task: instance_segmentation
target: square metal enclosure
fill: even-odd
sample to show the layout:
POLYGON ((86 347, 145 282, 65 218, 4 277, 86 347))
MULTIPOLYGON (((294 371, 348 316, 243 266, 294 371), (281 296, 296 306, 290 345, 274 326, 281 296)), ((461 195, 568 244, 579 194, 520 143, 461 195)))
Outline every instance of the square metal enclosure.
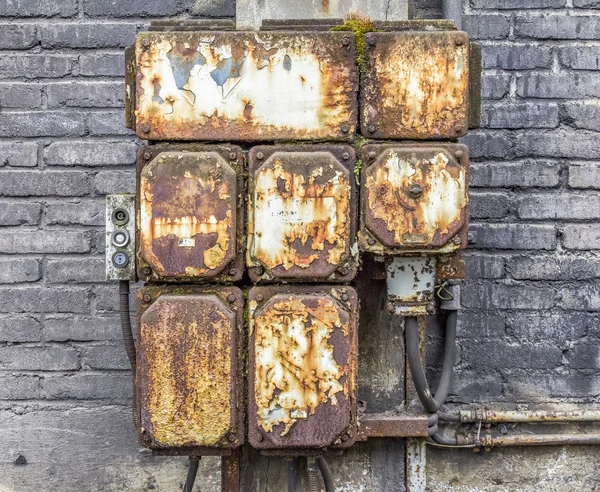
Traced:
POLYGON ((358 300, 355 290, 346 286, 295 286, 291 287, 255 287, 250 290, 248 298, 249 339, 248 402, 248 438, 253 447, 266 450, 284 450, 292 454, 316 448, 345 447, 352 445, 356 438, 356 411, 357 319, 358 300))
POLYGON ((361 222, 358 236, 361 249, 368 252, 385 255, 413 253, 447 253, 466 247, 468 223, 468 185, 469 163, 468 148, 461 144, 432 144, 407 143, 403 144, 369 144, 362 147, 361 196, 361 222))
POLYGON ((430 31, 374 32, 365 34, 367 67, 361 89, 361 132, 368 138, 410 139, 455 139, 466 134, 469 127, 469 54, 470 48, 468 36, 465 32, 455 31, 430 31))
POLYGON ((229 449, 237 447, 244 442, 244 419, 243 352, 244 348, 243 327, 243 298, 241 290, 235 287, 165 286, 146 285, 137 292, 137 393, 140 424, 139 434, 141 444, 155 450, 169 450, 173 454, 220 454, 229 449))
POLYGON ((140 138, 150 140, 219 140, 246 141, 291 139, 298 140, 321 139, 349 140, 356 131, 358 80, 355 63, 355 40, 351 33, 337 32, 296 32, 182 31, 176 32, 147 32, 138 34, 135 47, 135 129, 140 138))
POLYGON ((229 145, 180 144, 176 145, 159 145, 142 148, 138 154, 137 216, 138 232, 138 277, 145 280, 199 282, 212 281, 238 281, 243 273, 244 228, 243 223, 244 185, 242 173, 244 157, 240 147, 229 145))
POLYGON ((255 282, 284 281, 329 281, 338 282, 349 281, 355 276, 358 263, 358 247, 356 241, 357 201, 354 171, 356 160, 354 148, 346 145, 289 146, 254 146, 249 153, 248 247, 247 262, 251 279, 255 282))

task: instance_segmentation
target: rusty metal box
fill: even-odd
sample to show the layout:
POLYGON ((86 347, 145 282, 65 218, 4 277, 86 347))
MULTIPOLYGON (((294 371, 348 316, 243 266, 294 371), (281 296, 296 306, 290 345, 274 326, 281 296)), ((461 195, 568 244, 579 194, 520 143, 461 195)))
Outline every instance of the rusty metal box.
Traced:
POLYGON ((357 317, 358 302, 356 292, 348 286, 291 286, 287 287, 255 287, 250 290, 248 298, 249 341, 248 400, 248 439, 253 447, 265 450, 282 450, 293 454, 316 448, 350 446, 356 439, 356 395, 357 317))
POLYGON ((240 279, 243 273, 244 227, 244 191, 243 168, 244 157, 241 148, 231 145, 163 144, 143 148, 138 152, 137 173, 138 277, 143 280, 200 282, 205 281, 235 281, 240 279))
POLYGON ((135 129, 140 138, 150 140, 210 140, 257 141, 290 139, 299 140, 321 139, 350 140, 356 131, 358 78, 356 73, 354 36, 346 32, 288 32, 193 31, 189 32, 145 32, 138 35, 135 47, 135 112, 135 129))
POLYGON ((431 31, 373 32, 365 34, 367 66, 361 92, 361 132, 370 138, 413 139, 455 139, 466 134, 469 127, 469 54, 470 48, 468 36, 465 32, 455 31, 431 31))
POLYGON ((146 285, 137 292, 137 390, 140 443, 154 450, 169 450, 173 454, 221 454, 244 443, 244 418, 245 412, 243 374, 244 369, 243 298, 241 290, 234 287, 167 286, 146 285))
POLYGON ((346 145, 288 145, 284 146, 260 146, 252 148, 249 153, 248 247, 247 262, 251 279, 255 282, 282 281, 325 281, 342 282, 351 280, 356 274, 358 259, 358 247, 356 243, 357 202, 354 172, 356 160, 354 148, 346 145))
POLYGON ((369 144, 362 147, 361 194, 361 223, 358 235, 360 248, 371 253, 387 255, 414 253, 449 253, 455 250, 465 248, 467 244, 468 214, 468 187, 469 165, 468 147, 461 144, 404 143, 400 144, 369 144))

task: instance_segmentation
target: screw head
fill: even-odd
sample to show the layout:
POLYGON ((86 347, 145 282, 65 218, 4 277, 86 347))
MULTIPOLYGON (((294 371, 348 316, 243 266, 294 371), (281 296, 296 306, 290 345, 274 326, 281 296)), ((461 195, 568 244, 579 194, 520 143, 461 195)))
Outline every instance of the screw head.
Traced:
POLYGON ((230 293, 227 297, 228 302, 230 303, 234 303, 236 299, 236 296, 232 293, 230 293))
POLYGON ((263 301, 264 300, 264 296, 261 294, 257 294, 256 296, 256 300, 259 302, 263 301))
POLYGON ((238 270, 234 267, 230 268, 228 272, 230 276, 236 275, 237 271, 238 270))
POLYGON ((345 152, 342 155, 342 159, 344 160, 348 160, 350 156, 349 153, 345 152))
POLYGON ((458 245, 459 244, 461 244, 462 240, 460 236, 459 237, 458 235, 453 238, 453 242, 458 245))
POLYGON ((146 294, 143 296, 143 300, 146 304, 147 303, 151 302, 151 298, 150 295, 146 294))
POLYGON ((462 158, 464 154, 462 150, 457 150, 455 153, 455 157, 458 159, 461 159, 462 158))
POLYGON ((257 275, 262 275, 264 272, 264 268, 260 266, 255 268, 255 271, 257 275))
POLYGON ((349 126, 345 124, 341 127, 342 132, 347 133, 349 132, 349 126))
POLYGON ((143 38, 141 42, 142 46, 146 48, 150 46, 150 40, 146 38, 143 38))
POLYGON ((343 266, 337 269, 338 273, 345 276, 346 275, 348 275, 349 271, 349 269, 345 266, 343 266))
POLYGON ((368 157, 370 160, 374 160, 376 156, 376 152, 374 151, 369 151, 368 156, 368 157))
POLYGON ((258 434, 256 438, 258 442, 262 442, 263 440, 263 436, 260 434, 258 434))
POLYGON ((152 272, 150 268, 146 267, 144 269, 143 267, 142 273, 147 276, 151 275, 152 272))
POLYGON ((368 132, 373 133, 374 133, 376 129, 375 125, 369 125, 367 129, 368 129, 368 132))
POLYGON ((463 130, 462 126, 458 125, 454 127, 454 132, 458 134, 462 132, 463 130))
POLYGON ((342 442, 347 442, 349 440, 350 436, 348 434, 344 434, 341 438, 342 442))
POLYGON ((150 126, 148 124, 144 124, 141 128, 142 132, 145 133, 149 133, 150 131, 150 126))
POLYGON ((235 442, 237 439, 234 433, 229 433, 227 438, 229 442, 235 442))
POLYGON ((350 44, 350 40, 349 37, 345 37, 342 39, 342 43, 344 46, 348 46, 350 44))
POLYGON ((348 301, 349 299, 349 295, 346 293, 342 293, 341 298, 344 301, 348 301))
POLYGON ((408 193, 412 198, 416 198, 420 197, 423 193, 423 189, 421 185, 417 183, 414 183, 410 185, 408 189, 408 193))
POLYGON ((366 35, 366 40, 369 45, 374 46, 376 43, 376 38, 372 34, 367 36, 366 35))
POLYGON ((230 160, 236 160, 237 158, 237 154, 234 152, 230 152, 229 156, 230 160))
POLYGON ((145 152, 143 156, 145 160, 150 160, 150 159, 152 155, 149 151, 145 152))
POLYGON ((367 243, 370 245, 375 245, 376 241, 376 240, 372 238, 368 238, 367 243))
POLYGON ((256 158, 260 160, 262 160, 264 157, 264 153, 259 151, 259 152, 256 153, 256 158))

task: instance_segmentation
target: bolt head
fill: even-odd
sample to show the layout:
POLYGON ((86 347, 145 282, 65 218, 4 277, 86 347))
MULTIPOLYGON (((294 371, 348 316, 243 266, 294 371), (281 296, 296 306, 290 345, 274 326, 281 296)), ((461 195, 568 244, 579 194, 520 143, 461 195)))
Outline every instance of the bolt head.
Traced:
POLYGON ((345 302, 349 300, 349 295, 347 293, 343 293, 341 296, 341 299, 345 302))
POLYGON ((371 35, 366 36, 366 38, 367 43, 371 46, 373 46, 376 44, 376 40, 375 36, 371 35))
POLYGON ((150 160, 152 155, 150 152, 145 152, 143 156, 145 160, 150 160))
POLYGON ((147 276, 151 275, 152 272, 150 268, 146 267, 144 269, 143 267, 142 273, 147 276))
POLYGON ((370 245, 375 245, 376 241, 376 240, 372 238, 368 238, 367 243, 370 245))
POLYGON ((258 442, 262 442, 263 440, 263 436, 260 434, 257 435, 257 440, 258 442))
POLYGON ((463 40, 461 39, 456 39, 455 42, 456 46, 460 46, 463 45, 463 40))
POLYGON ((348 46, 350 44, 350 40, 349 37, 345 37, 342 39, 342 43, 344 46, 348 46))
POLYGON ((230 293, 227 297, 228 302, 233 303, 235 302, 236 298, 236 296, 232 293, 230 293))
POLYGON ((453 242, 458 245, 461 244, 462 240, 462 238, 458 235, 453 238, 453 242))
POLYGON ((464 154, 462 150, 457 150, 455 153, 455 157, 458 159, 461 159, 462 158, 464 154))
POLYGON ((259 302, 263 301, 264 300, 264 296, 261 294, 257 294, 256 296, 256 300, 259 302))
POLYGON ((421 196, 423 194, 423 190, 422 186, 418 183, 414 183, 409 186, 408 190, 408 194, 413 198, 417 198, 421 196))
POLYGON ((264 157, 264 153, 259 151, 259 152, 256 153, 256 158, 260 160, 262 160, 264 157))
POLYGON ((261 275, 265 272, 264 271, 263 267, 259 267, 261 266, 255 268, 255 271, 257 275, 261 275))
POLYGON ((231 152, 229 155, 230 160, 236 160, 237 158, 237 154, 235 152, 231 152))
POLYGON ((146 294, 143 296, 143 300, 146 304, 147 303, 151 302, 151 298, 150 295, 146 294))
POLYGON ((143 133, 149 133, 150 131, 150 126, 148 124, 144 124, 141 129, 143 133))
POLYGON ((229 433, 227 438, 229 442, 235 442, 237 439, 234 433, 229 433))
POLYGON ((150 40, 146 38, 143 38, 141 42, 142 46, 146 48, 150 46, 150 40))
POLYGON ((370 160, 374 160, 376 156, 376 152, 374 151, 369 151, 368 156, 368 157, 370 160))
POLYGON ((349 271, 349 269, 347 267, 343 266, 337 269, 338 273, 342 275, 348 275, 349 271))
POLYGON ((375 125, 369 125, 367 129, 368 129, 368 132, 373 133, 374 133, 376 129, 375 125))
POLYGON ((349 132, 349 126, 345 124, 341 127, 342 132, 347 133, 349 132))
POLYGON ((237 271, 238 270, 234 267, 230 268, 228 272, 230 276, 236 275, 237 271))
POLYGON ((342 155, 342 159, 344 160, 348 160, 350 156, 349 153, 345 152, 342 155))
POLYGON ((454 132, 458 134, 462 132, 463 130, 462 126, 458 125, 454 127, 454 132))

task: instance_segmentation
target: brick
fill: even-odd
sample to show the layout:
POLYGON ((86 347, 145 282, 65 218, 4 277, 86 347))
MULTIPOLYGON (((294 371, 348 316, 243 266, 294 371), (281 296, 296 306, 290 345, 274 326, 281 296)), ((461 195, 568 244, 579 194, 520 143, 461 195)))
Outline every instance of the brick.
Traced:
POLYGON ((510 89, 511 75, 510 73, 495 71, 483 71, 482 76, 482 85, 481 94, 483 99, 501 99, 507 95, 508 95, 510 89))
POLYGON ((540 310, 549 309, 555 306, 555 292, 553 288, 519 284, 517 285, 491 284, 476 285, 472 283, 465 286, 465 294, 462 299, 464 306, 481 309, 495 309, 528 310, 540 310))
POLYGON ((62 17, 70 17, 77 14, 77 0, 2 0, 0 3, 0 16, 7 17, 51 17, 55 16, 62 17))
POLYGON ((589 250, 600 249, 600 230, 596 224, 566 224, 563 229, 563 244, 567 249, 582 250, 589 250))
POLYGON ((459 339, 476 339, 487 338, 494 339, 503 337, 505 328, 505 320, 504 316, 487 313, 481 314, 482 313, 464 312, 458 317, 457 326, 457 335, 459 339))
POLYGON ((84 258, 56 258, 48 260, 46 266, 46 278, 48 283, 80 283, 101 282, 106 279, 105 272, 105 261, 104 257, 88 257, 84 258))
POLYGON ((125 73, 125 68, 124 55, 121 53, 117 54, 109 53, 92 53, 90 54, 80 55, 78 60, 79 68, 79 74, 83 76, 90 76, 95 77, 102 76, 123 77, 125 73))
POLYGON ((535 374, 527 373, 519 376, 511 376, 504 385, 505 393, 506 397, 518 401, 525 401, 533 403, 537 401, 545 402, 550 398, 576 398, 587 397, 600 393, 600 380, 597 375, 573 374, 535 374))
POLYGON ((48 78, 62 77, 69 74, 71 70, 72 61, 70 56, 60 55, 34 55, 0 55, 0 79, 16 78, 20 77, 30 79, 43 77, 48 78))
POLYGON ((12 109, 34 109, 42 107, 42 86, 38 84, 28 83, 2 83, 0 86, 0 107, 12 109))
POLYGON ((597 130, 600 126, 600 104, 593 102, 573 102, 567 103, 563 106, 563 121, 573 127, 592 130, 597 130))
POLYGON ((507 38, 510 32, 510 19, 508 15, 488 14, 478 13, 474 15, 463 15, 462 20, 462 29, 469 33, 470 39, 484 39, 486 40, 507 38))
POLYGON ((15 167, 35 167, 38 163, 38 143, 10 142, 0 142, 0 167, 9 165, 15 167))
POLYGON ((83 399, 130 400, 132 396, 132 379, 130 374, 126 373, 77 373, 73 374, 46 376, 43 381, 43 393, 47 399, 83 399))
POLYGON ((47 86, 48 104, 48 108, 73 107, 96 108, 121 107, 124 105, 124 92, 122 83, 108 82, 80 82, 74 85, 71 81, 64 83, 54 83, 47 86))
POLYGON ((41 210, 42 206, 38 203, 17 201, 0 201, 0 226, 34 225, 40 224, 41 210))
POLYGON ((83 369, 98 369, 121 370, 130 370, 131 367, 125 351, 123 343, 118 343, 109 345, 89 345, 81 347, 81 361, 83 369))
POLYGON ((65 201, 48 203, 46 211, 46 223, 49 225, 69 225, 71 224, 101 226, 105 224, 105 213, 106 205, 104 200, 92 199, 87 199, 83 200, 77 200, 66 202, 65 201))
POLYGON ((44 160, 47 165, 65 165, 98 166, 131 164, 135 162, 137 146, 135 142, 86 141, 71 141, 67 142, 59 142, 51 143, 45 150, 44 160))
POLYGON ((469 211, 470 218, 502 218, 508 216, 510 208, 508 195, 504 193, 493 193, 471 192, 469 196, 470 200, 469 211))
POLYGON ((70 370, 75 370, 79 368, 79 355, 76 349, 69 347, 48 346, 44 347, 26 347, 15 345, 11 346, 0 347, 0 369, 7 370, 55 371, 70 370))
POLYGON ((569 69, 580 70, 600 70, 600 58, 598 47, 580 46, 570 46, 568 47, 562 47, 559 52, 559 59, 562 66, 569 69))
POLYGON ((575 131, 564 129, 542 132, 521 132, 517 134, 515 152, 517 156, 525 156, 534 155, 538 156, 593 159, 600 158, 600 146, 598 146, 598 134, 594 132, 584 131, 575 131))
POLYGON ((483 372, 494 372, 505 368, 538 369, 550 369, 560 365, 562 357, 562 350, 554 345, 508 342, 497 340, 489 342, 482 342, 475 344, 469 344, 469 350, 465 350, 462 362, 466 368, 483 372))
POLYGON ((465 258, 466 264, 467 278, 471 279, 484 278, 491 278, 495 279, 504 277, 504 257, 497 255, 484 254, 469 252, 465 258))
POLYGON ((597 40, 600 36, 600 20, 598 16, 578 15, 552 14, 530 14, 526 15, 517 15, 515 19, 515 27, 514 32, 516 36, 521 37, 552 40, 561 39, 586 39, 597 40))
POLYGON ((470 4, 473 8, 482 9, 524 9, 547 8, 556 8, 565 6, 567 0, 470 0, 470 4))
POLYGON ((568 184, 570 188, 593 189, 600 189, 600 163, 594 162, 570 162, 568 169, 568 184))
POLYGON ((130 171, 100 171, 94 178, 94 185, 96 193, 102 194, 119 193, 133 193, 135 190, 135 174, 133 169, 130 171))
POLYGON ((125 127, 124 110, 114 111, 96 112, 89 114, 87 122, 87 126, 90 136, 119 136, 134 135, 134 131, 125 127))
POLYGON ((80 196, 89 194, 90 190, 90 185, 89 178, 84 172, 76 171, 45 171, 6 171, 2 172, 2 178, 0 181, 0 195, 9 196, 80 196))
POLYGON ((473 234, 474 242, 474 246, 478 248, 501 249, 530 250, 552 250, 556 248, 556 231, 554 225, 544 224, 472 224, 469 229, 473 234))
POLYGON ((176 0, 164 0, 160 2, 151 2, 144 0, 131 0, 125 3, 120 1, 110 0, 82 0, 83 4, 84 14, 90 16, 124 17, 137 16, 147 17, 148 16, 172 16, 183 11, 176 0))
POLYGON ((598 323, 598 318, 586 313, 567 313, 563 312, 555 313, 534 312, 526 313, 520 312, 516 314, 511 313, 507 315, 506 322, 506 332, 513 338, 524 341, 532 341, 565 340, 578 339, 586 335, 588 329, 598 323))
POLYGON ((28 24, 0 24, 0 49, 29 49, 37 44, 37 35, 36 26, 28 24))
POLYGON ((31 282, 35 282, 41 278, 41 265, 39 259, 29 258, 0 258, 0 283, 31 282))
POLYGON ((551 194, 528 195, 521 198, 518 203, 517 214, 520 218, 527 219, 563 219, 570 220, 600 218, 600 195, 585 194, 585 195, 551 193, 551 194))
POLYGON ((564 287, 561 292, 562 298, 561 306, 565 309, 583 311, 600 311, 600 285, 588 283, 584 285, 579 285, 576 287, 564 287))
POLYGON ((600 7, 600 0, 573 0, 573 3, 574 7, 587 8, 596 8, 600 7))
POLYGON ((120 48, 133 44, 135 40, 136 30, 135 24, 97 23, 54 23, 43 25, 41 29, 40 40, 43 48, 120 48))
POLYGON ((512 70, 518 70, 540 68, 548 68, 552 66, 552 48, 549 46, 518 43, 505 43, 501 44, 484 45, 482 51, 482 62, 483 68, 498 68, 512 70))
POLYGON ((15 113, 11 113, 3 112, 0 116, 0 136, 5 137, 42 137, 46 136, 53 137, 78 136, 83 136, 86 132, 84 115, 76 112, 40 111, 41 112, 15 113))
POLYGON ((101 285, 96 285, 95 290, 96 308, 97 312, 115 312, 119 310, 119 294, 118 285, 112 283, 101 285))
POLYGON ((46 316, 44 323, 44 336, 47 341, 55 341, 59 342, 70 341, 120 340, 122 340, 122 334, 119 316, 98 316, 93 318, 77 316, 58 316, 50 314, 46 316))
POLYGON ((559 109, 557 103, 502 103, 494 104, 485 102, 482 107, 481 126, 483 127, 499 129, 504 128, 508 129, 531 128, 554 128, 559 126, 559 109))
POLYGON ((0 374, 0 400, 17 400, 36 399, 40 397, 40 377, 32 375, 0 374))
POLYGON ((583 342, 578 344, 567 352, 567 358, 569 362, 569 366, 578 369, 600 369, 600 346, 596 343, 583 342))
POLYGON ((90 241, 88 236, 82 231, 56 231, 52 230, 20 231, 16 231, 4 232, 0 237, 0 253, 77 253, 88 252, 90 248, 90 241))
POLYGON ((529 160, 512 162, 496 162, 472 163, 470 167, 470 187, 498 187, 500 188, 555 187, 559 185, 560 164, 556 162, 530 159, 529 160))
POLYGON ((41 340, 41 325, 40 320, 32 316, 15 316, 11 314, 11 315, 0 317, 0 343, 5 342, 15 343, 16 342, 36 342, 41 340))
POLYGON ((517 94, 522 97, 529 98, 544 98, 577 99, 588 97, 600 97, 600 86, 597 82, 597 74, 582 72, 572 72, 559 74, 549 73, 540 73, 530 72, 517 75, 517 94))
POLYGON ((503 133, 499 133, 485 132, 481 130, 473 130, 465 137, 461 141, 469 146, 470 156, 474 159, 483 157, 494 158, 502 158, 507 157, 511 152, 513 146, 510 135, 503 133))
POLYGON ((213 17, 235 17, 235 3, 228 0, 184 0, 183 3, 189 13, 194 16, 213 17))
POLYGON ((27 287, 25 288, 0 288, 0 293, 3 301, 0 305, 0 312, 7 313, 33 313, 56 312, 68 312, 81 313, 89 311, 88 291, 84 288, 72 288, 68 287, 52 288, 27 287))
POLYGON ((513 257, 508 260, 508 268, 513 279, 527 280, 582 280, 600 278, 600 257, 579 256, 567 255, 554 256, 542 255, 526 256, 519 256, 513 257))
POLYGON ((502 384, 500 379, 496 374, 492 375, 479 372, 456 370, 451 385, 449 393, 448 402, 465 403, 471 404, 472 403, 486 402, 491 399, 496 400, 502 395, 502 384))

